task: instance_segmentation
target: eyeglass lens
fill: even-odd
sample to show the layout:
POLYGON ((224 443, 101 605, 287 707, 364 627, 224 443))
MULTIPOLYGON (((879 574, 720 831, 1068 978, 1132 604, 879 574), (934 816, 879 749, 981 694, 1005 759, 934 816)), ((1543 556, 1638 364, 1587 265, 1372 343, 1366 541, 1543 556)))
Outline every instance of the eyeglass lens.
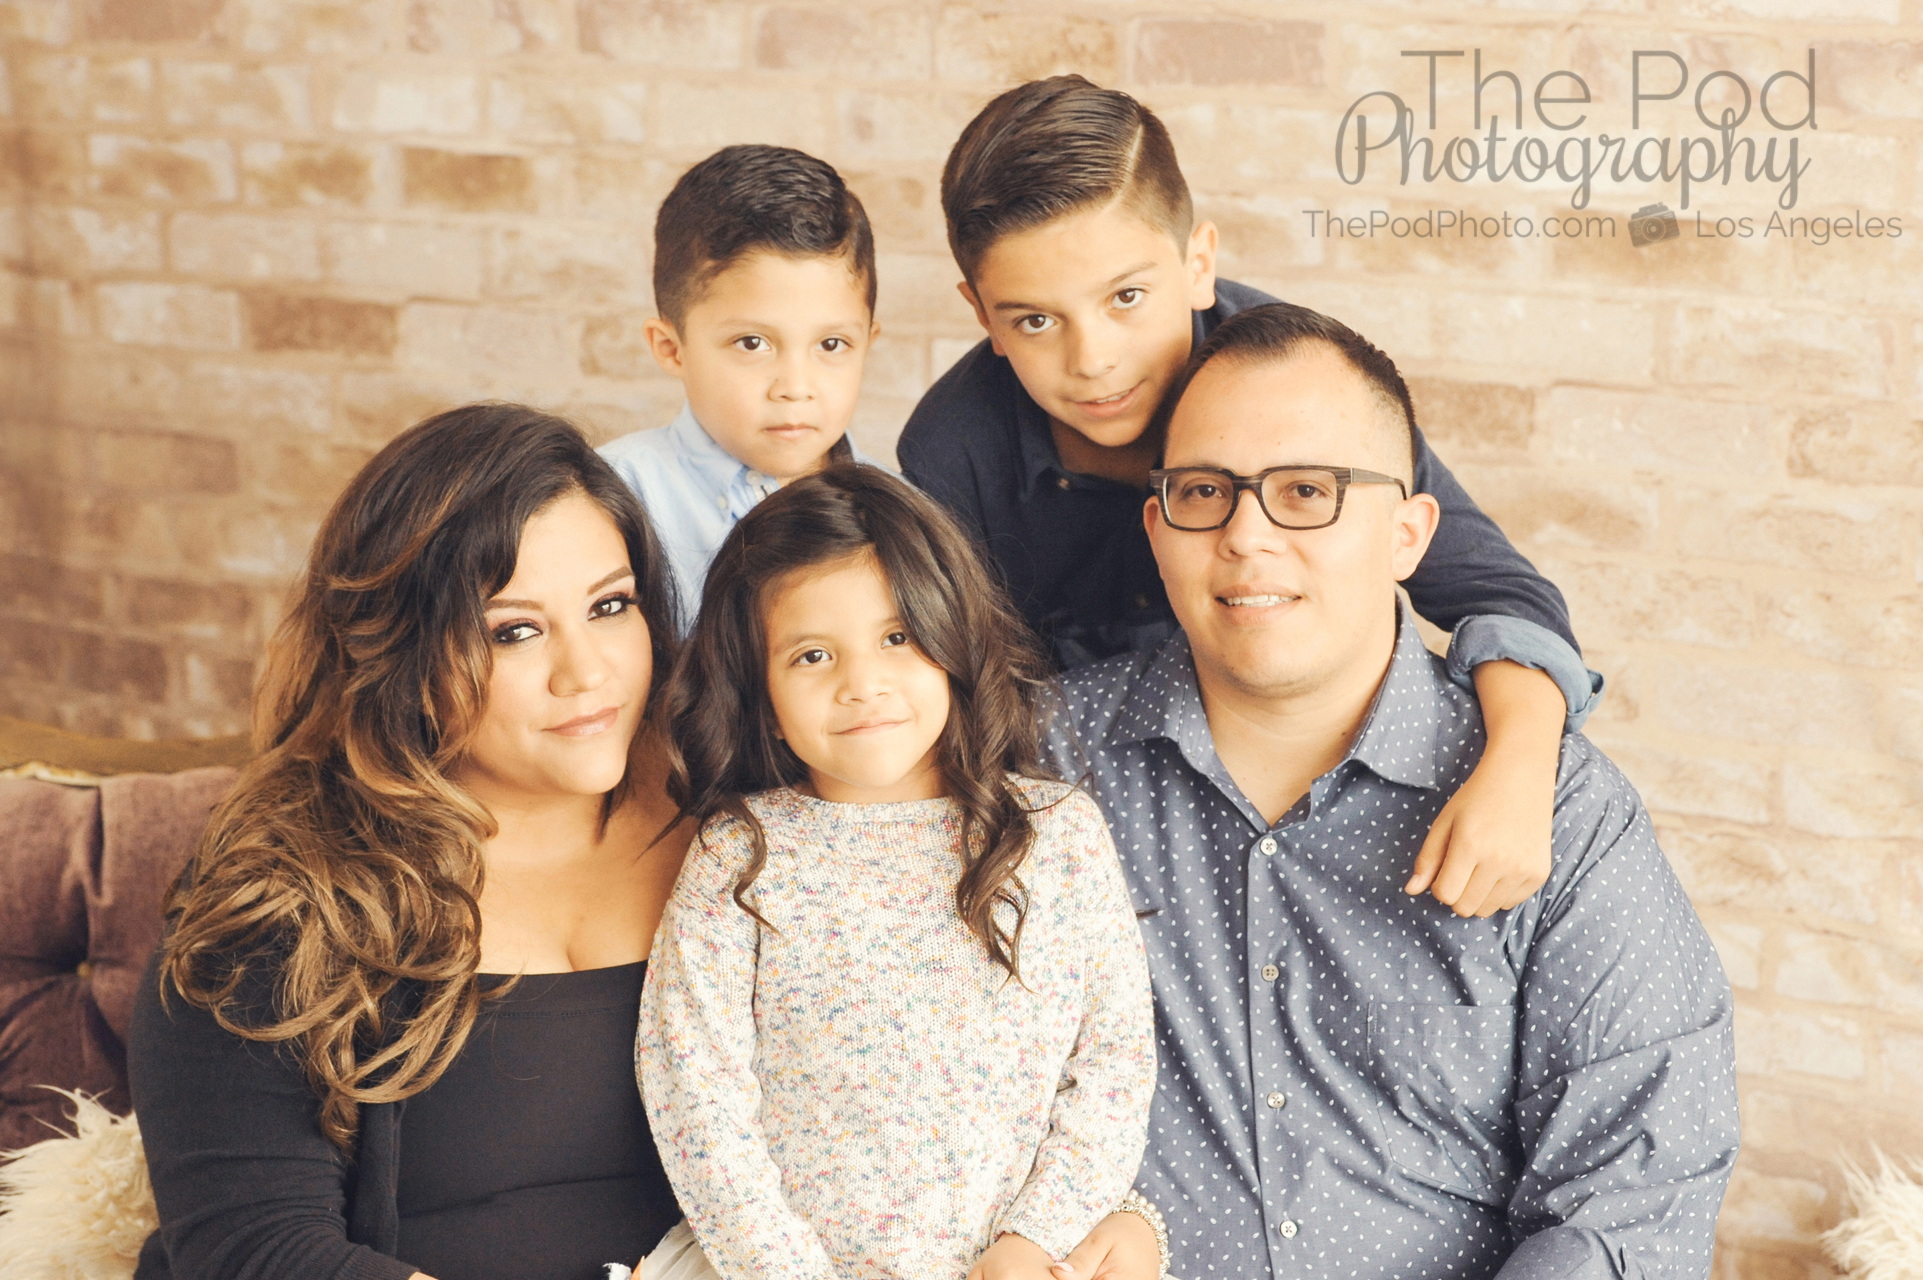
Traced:
MULTIPOLYGON (((1272 520, 1288 528, 1315 528, 1332 522, 1336 515, 1340 492, 1336 477, 1329 471, 1303 468, 1275 471, 1264 477, 1260 491, 1261 503, 1272 520)), ((1169 523, 1179 528, 1204 529, 1220 526, 1228 520, 1235 501, 1236 490, 1230 473, 1198 469, 1173 473, 1167 479, 1165 493, 1169 523)))

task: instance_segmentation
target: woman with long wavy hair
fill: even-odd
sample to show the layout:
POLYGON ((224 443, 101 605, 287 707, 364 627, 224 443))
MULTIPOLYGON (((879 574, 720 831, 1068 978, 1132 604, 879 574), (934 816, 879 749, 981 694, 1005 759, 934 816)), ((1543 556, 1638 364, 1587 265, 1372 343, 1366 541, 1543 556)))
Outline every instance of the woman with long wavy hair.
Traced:
POLYGON ((169 928, 135 1018, 129 1065, 162 1225, 143 1253, 139 1276, 209 1280, 578 1278, 642 1257, 679 1217, 632 1084, 633 1022, 650 943, 687 843, 647 714, 651 684, 672 662, 675 608, 667 564, 637 500, 571 424, 517 405, 473 405, 436 416, 402 434, 366 464, 331 510, 266 660, 257 705, 258 754, 214 817, 196 858, 168 898, 169 928))

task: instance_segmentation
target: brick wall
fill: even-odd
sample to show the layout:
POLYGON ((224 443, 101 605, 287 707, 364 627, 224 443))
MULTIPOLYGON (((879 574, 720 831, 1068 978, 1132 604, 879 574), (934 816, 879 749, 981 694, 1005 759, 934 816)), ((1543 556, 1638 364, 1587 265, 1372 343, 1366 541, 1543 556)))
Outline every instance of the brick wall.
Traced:
MULTIPOLYGON (((1570 596, 1579 632, 1613 689, 1593 729, 1643 790, 1737 985, 1746 1147, 1723 1220, 1719 1275, 1767 1279, 1827 1274, 1812 1239, 1840 1214, 1836 1156, 1923 1145, 1923 377, 1922 22, 1918 0, 1830 0, 1815 19, 1775 0, 1527 0, 1492 11, 1465 4, 758 4, 533 0, 0 0, 0 612, 0 712, 136 737, 241 729, 254 656, 325 504, 370 450, 429 410, 487 395, 563 408, 605 435, 665 421, 678 400, 643 348, 651 213, 681 168, 728 141, 788 142, 830 158, 863 194, 879 231, 883 336, 870 367, 856 434, 883 455, 918 392, 977 336, 944 249, 935 186, 944 151, 975 107, 1013 80, 1070 68, 1139 93, 1169 121, 1203 213, 1225 229, 1224 273, 1348 318, 1405 364, 1440 452, 1570 596), (1622 132, 1634 49, 1673 49, 1700 78, 1726 68, 1755 88, 1819 51, 1818 131, 1800 133, 1810 168, 1796 214, 1907 215, 1898 240, 1684 239, 1635 251, 1622 240, 1349 238, 1312 234, 1304 210, 1566 214, 1564 188, 1339 180, 1333 139, 1349 102, 1383 86, 1424 107, 1420 49, 1473 50, 1528 88, 1552 69, 1577 70, 1596 93, 1590 130, 1622 132)), ((1698 191, 1698 211, 1767 219, 1776 189, 1740 183, 1698 191)), ((1442 139, 1469 130, 1468 58, 1439 64, 1442 139)), ((1672 188, 1603 179, 1590 212, 1623 215, 1672 188)), ((1698 134, 1684 99, 1644 106, 1646 130, 1698 134)))

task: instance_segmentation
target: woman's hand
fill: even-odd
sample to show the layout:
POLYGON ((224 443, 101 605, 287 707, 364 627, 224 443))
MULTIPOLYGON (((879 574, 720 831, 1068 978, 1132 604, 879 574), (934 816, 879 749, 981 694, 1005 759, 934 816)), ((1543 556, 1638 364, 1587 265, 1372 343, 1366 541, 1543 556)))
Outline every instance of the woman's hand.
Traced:
POLYGON ((1161 1258, 1155 1234, 1144 1218, 1133 1212, 1116 1212, 1102 1219, 1065 1260, 1051 1268, 1051 1280, 1159 1280, 1161 1258))
POLYGON ((1474 675, 1488 735, 1482 760, 1440 812, 1419 854, 1405 891, 1413 896, 1428 891, 1462 917, 1483 917, 1524 903, 1545 883, 1550 870, 1555 785, 1566 702, 1553 680, 1541 672, 1504 660, 1477 665, 1474 675))
POLYGON ((1004 1233, 981 1256, 968 1273, 967 1280, 1053 1280, 1050 1270, 1053 1260, 1046 1250, 1024 1237, 1013 1233, 1004 1233))

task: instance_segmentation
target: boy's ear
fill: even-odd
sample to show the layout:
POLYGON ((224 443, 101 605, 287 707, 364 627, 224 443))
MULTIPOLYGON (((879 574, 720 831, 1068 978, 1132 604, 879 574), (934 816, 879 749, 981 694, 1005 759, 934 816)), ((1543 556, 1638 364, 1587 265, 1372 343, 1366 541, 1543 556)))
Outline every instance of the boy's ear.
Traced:
POLYGON ((985 308, 971 284, 965 279, 957 284, 958 291, 974 311, 979 322, 988 335, 993 352, 1000 357, 1006 355, 990 324, 985 308))
POLYGON ((684 376, 681 341, 674 327, 662 317, 650 317, 644 324, 644 337, 657 364, 666 372, 678 379, 684 376))
POLYGON ((1214 222, 1205 220, 1195 225, 1191 232, 1187 248, 1186 264, 1189 276, 1190 294, 1189 305, 1191 310, 1207 310, 1215 305, 1216 264, 1218 245, 1218 230, 1214 222))

